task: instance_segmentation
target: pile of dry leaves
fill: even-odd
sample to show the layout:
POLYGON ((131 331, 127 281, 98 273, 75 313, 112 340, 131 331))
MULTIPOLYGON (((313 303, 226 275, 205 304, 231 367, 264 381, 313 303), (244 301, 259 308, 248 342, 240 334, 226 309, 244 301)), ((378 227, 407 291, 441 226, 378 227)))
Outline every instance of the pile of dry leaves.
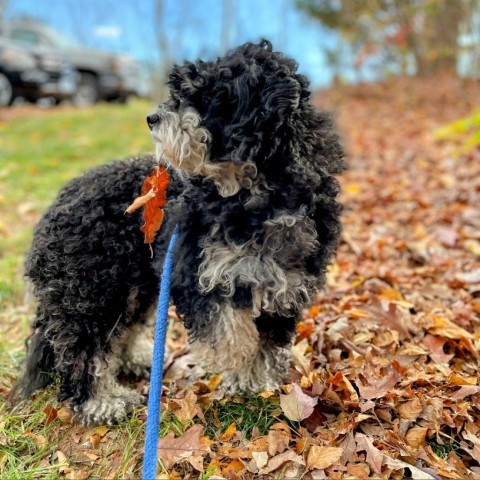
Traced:
POLYGON ((205 435, 204 411, 219 395, 214 385, 201 382, 183 386, 181 380, 171 384, 164 402, 181 419, 194 419, 196 424, 176 439, 172 433, 161 441, 160 454, 171 473, 181 462, 189 462, 195 472, 208 470, 216 476, 234 479, 268 475, 283 478, 470 478, 480 476, 480 386, 479 381, 480 309, 480 148, 462 156, 456 156, 457 144, 435 141, 435 129, 472 111, 478 85, 449 78, 423 82, 403 80, 379 86, 356 87, 318 96, 317 102, 337 108, 339 123, 347 144, 349 170, 343 175, 344 233, 336 261, 329 273, 328 288, 320 294, 299 325, 290 382, 279 397, 275 395, 268 400, 278 403, 277 418, 265 436, 254 431, 249 439, 234 423, 215 437, 205 435))

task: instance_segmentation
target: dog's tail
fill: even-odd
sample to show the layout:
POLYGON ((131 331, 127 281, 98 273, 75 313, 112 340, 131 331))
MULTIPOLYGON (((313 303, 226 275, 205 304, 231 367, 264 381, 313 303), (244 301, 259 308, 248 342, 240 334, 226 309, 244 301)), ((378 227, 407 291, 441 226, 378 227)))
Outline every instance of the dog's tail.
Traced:
POLYGON ((53 381, 54 357, 54 353, 51 345, 40 329, 39 329, 32 334, 29 340, 29 345, 23 371, 20 377, 10 393, 9 398, 10 402, 16 402, 28 398, 37 390, 45 387, 53 381))

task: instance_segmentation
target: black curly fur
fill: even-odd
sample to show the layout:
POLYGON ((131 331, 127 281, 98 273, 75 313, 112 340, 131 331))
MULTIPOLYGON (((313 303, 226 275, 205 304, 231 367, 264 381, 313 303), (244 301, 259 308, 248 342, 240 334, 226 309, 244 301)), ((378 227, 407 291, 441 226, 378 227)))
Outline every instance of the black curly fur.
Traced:
MULTIPOLYGON (((158 278, 167 242, 175 224, 180 224, 180 236, 176 248, 176 261, 172 282, 172 298, 193 340, 211 339, 217 327, 211 312, 228 297, 236 309, 252 308, 255 289, 267 288, 269 280, 256 273, 237 275, 232 291, 221 285, 207 291, 198 287, 203 253, 212 245, 240 246, 254 242, 253 251, 260 245, 282 245, 281 251, 271 253, 276 268, 313 281, 306 288, 308 294, 324 285, 326 268, 335 251, 340 232, 337 174, 343 170, 342 151, 329 115, 315 110, 309 101, 308 79, 296 73, 297 64, 271 48, 267 41, 246 44, 213 62, 196 62, 174 67, 169 78, 170 98, 162 108, 177 112, 194 109, 202 120, 201 126, 209 132, 208 149, 210 160, 215 163, 253 164, 257 169, 252 182, 228 197, 221 196, 215 183, 198 175, 183 179, 172 173, 164 224, 154 246, 155 254, 153 262, 140 230, 141 214, 124 215, 125 209, 139 193, 145 178, 151 171, 156 159, 146 156, 114 162, 92 170, 66 186, 38 224, 26 263, 26 273, 33 282, 38 303, 33 336, 28 355, 26 371, 19 388, 25 396, 48 383, 48 373, 53 371, 61 377, 60 397, 80 406, 95 390, 95 377, 92 372, 93 358, 105 358, 111 350, 112 341, 131 325, 143 321, 158 292, 158 278), (275 224, 280 215, 296 220, 292 227, 275 224), (310 225, 314 226, 317 238, 313 247, 310 225)), ((262 310, 255 320, 263 344, 282 346, 290 344, 298 315, 309 298, 300 293, 292 301, 262 310)))

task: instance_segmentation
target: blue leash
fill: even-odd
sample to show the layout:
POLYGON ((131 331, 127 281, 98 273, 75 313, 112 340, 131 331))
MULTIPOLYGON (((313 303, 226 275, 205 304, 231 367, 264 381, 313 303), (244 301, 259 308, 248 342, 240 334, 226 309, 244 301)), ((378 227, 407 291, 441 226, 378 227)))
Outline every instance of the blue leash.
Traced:
POLYGON ((142 480, 154 480, 156 476, 156 471, 158 451, 158 444, 160 417, 160 405, 163 377, 163 368, 169 304, 170 298, 171 276, 173 268, 173 252, 174 246, 178 237, 178 227, 176 226, 171 238, 169 244, 163 267, 157 311, 151 372, 147 411, 146 429, 144 449, 144 456, 142 480))

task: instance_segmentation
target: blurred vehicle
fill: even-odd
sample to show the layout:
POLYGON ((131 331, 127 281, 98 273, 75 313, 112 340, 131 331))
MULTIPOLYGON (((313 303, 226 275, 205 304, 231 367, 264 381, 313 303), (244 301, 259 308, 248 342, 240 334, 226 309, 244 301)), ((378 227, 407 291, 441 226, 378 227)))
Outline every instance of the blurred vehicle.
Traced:
POLYGON ((126 102, 129 96, 141 96, 141 71, 140 64, 128 55, 122 55, 96 50, 78 45, 71 39, 55 31, 42 23, 30 20, 18 20, 10 22, 3 26, 3 34, 11 39, 25 44, 41 46, 59 51, 69 60, 79 74, 78 88, 73 100, 76 104, 89 105, 101 100, 126 102))
POLYGON ((77 90, 77 73, 59 54, 40 47, 25 46, 4 38, 0 37, 0 106, 8 106, 18 97, 22 97, 29 101, 35 102, 41 98, 50 97, 59 102, 64 99, 71 99, 77 90))

